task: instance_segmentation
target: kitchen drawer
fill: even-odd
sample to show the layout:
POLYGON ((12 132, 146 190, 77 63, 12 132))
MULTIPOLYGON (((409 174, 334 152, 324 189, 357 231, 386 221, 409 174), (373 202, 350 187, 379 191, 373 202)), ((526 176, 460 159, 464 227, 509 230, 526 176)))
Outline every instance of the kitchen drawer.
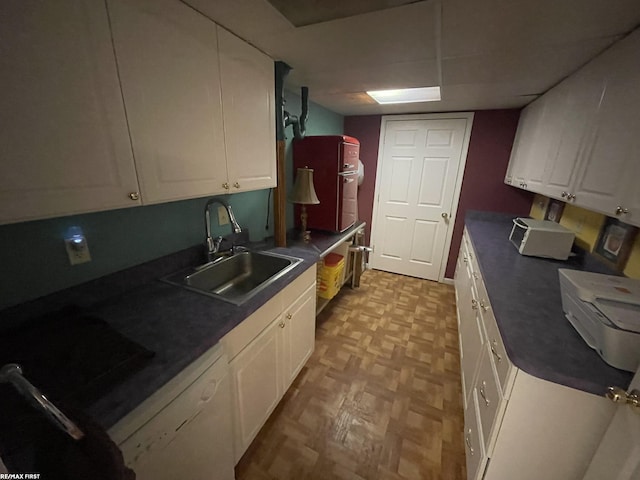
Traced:
POLYGON ((489 308, 487 311, 482 313, 483 321, 487 338, 487 342, 492 356, 492 360, 497 374, 501 391, 504 397, 508 397, 508 389, 507 387, 510 373, 513 367, 506 353, 505 347, 498 329, 496 321, 491 309, 489 308))
POLYGON ((470 235, 465 230, 464 241, 469 259, 471 265, 472 271, 479 273, 479 267, 477 259, 473 245, 470 238, 470 235))
POLYGON ((279 294, 281 296, 282 308, 285 308, 290 305, 300 297, 310 286, 315 284, 316 280, 316 266, 314 264, 284 288, 279 294))
POLYGON ((477 398, 479 410, 480 423, 485 447, 488 449, 492 431, 500 405, 503 400, 501 392, 499 389, 493 365, 492 356, 488 344, 483 350, 482 355, 478 369, 478 373, 475 385, 475 391, 477 391, 477 398))
POLYGON ((471 304, 476 301, 474 297, 473 287, 471 290, 471 294, 467 299, 470 303, 468 310, 469 313, 461 316, 460 320, 459 331, 461 347, 461 367, 463 374, 464 384, 464 388, 467 398, 471 393, 477 366, 482 353, 486 335, 483 328, 481 318, 476 308, 472 308, 471 304))
POLYGON ((480 437, 480 432, 478 420, 478 411, 477 398, 474 391, 472 399, 469 403, 464 413, 465 424, 464 427, 464 435, 466 460, 467 480, 473 480, 477 478, 481 467, 485 460, 485 455, 483 443, 480 437))
POLYGON ((482 281, 477 281, 478 300, 478 306, 487 337, 486 339, 489 344, 490 351, 491 351, 500 386, 501 391, 506 397, 508 379, 512 366, 505 349, 488 296, 486 289, 482 281))
POLYGON ((240 323, 222 338, 221 342, 230 361, 234 359, 241 351, 281 314, 283 307, 283 303, 282 299, 283 291, 281 291, 272 298, 256 311, 240 323))

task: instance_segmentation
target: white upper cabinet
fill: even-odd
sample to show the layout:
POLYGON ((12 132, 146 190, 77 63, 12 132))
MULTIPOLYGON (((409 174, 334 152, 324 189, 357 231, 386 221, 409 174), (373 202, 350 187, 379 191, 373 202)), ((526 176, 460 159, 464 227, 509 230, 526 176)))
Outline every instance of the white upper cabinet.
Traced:
POLYGON ((545 99, 541 97, 528 106, 522 111, 505 182, 520 188, 530 188, 541 183, 546 159, 545 143, 539 142, 542 136, 545 114, 547 107, 545 99))
POLYGON ((105 3, 98 0, 62 0, 51 2, 28 0, 3 0, 0 4, 0 69, 2 73, 2 94, 0 98, 0 146, 2 153, 0 164, 0 224, 95 210, 112 209, 140 205, 138 186, 111 40, 105 3))
POLYGON ((558 198, 566 198, 573 189, 581 157, 588 146, 588 132, 592 128, 600 102, 604 85, 604 78, 599 69, 589 66, 553 89, 550 94, 556 93, 559 100, 553 107, 558 113, 552 123, 554 129, 557 133, 555 141, 551 143, 551 152, 543 186, 542 193, 558 198))
POLYGON ((633 221, 640 222, 640 212, 632 210, 627 202, 633 202, 633 193, 638 190, 637 174, 640 161, 640 30, 631 35, 603 54, 594 64, 606 79, 603 93, 593 129, 590 133, 589 143, 584 152, 584 157, 574 190, 576 204, 613 216, 617 214, 618 207, 629 210, 627 214, 621 212, 617 215, 624 221, 633 221), (633 183, 629 182, 630 178, 634 178, 633 183))
POLYGON ((521 111, 518 126, 505 178, 505 183, 518 187, 524 188, 524 170, 526 167, 525 160, 528 156, 528 151, 530 147, 530 141, 533 137, 534 124, 536 124, 534 102, 521 111))
POLYGON ((201 196, 224 191, 223 185, 227 180, 216 25, 208 19, 182 3, 174 0, 108 0, 114 42, 137 169, 144 203, 153 203, 201 196))
POLYGON ((224 127, 227 158, 228 181, 231 192, 276 187, 275 101, 274 70, 273 60, 226 30, 218 26, 218 35, 224 117, 224 127))
POLYGON ((637 58, 640 47, 640 29, 616 44, 525 109, 518 128, 517 140, 505 182, 556 198, 560 198, 579 206, 606 214, 636 225, 640 225, 640 200, 636 179, 640 172, 640 90, 640 63, 637 58), (547 150, 542 182, 537 181, 542 154, 535 153, 547 150), (539 108, 538 101, 546 106, 544 114, 534 115, 539 108), (529 118, 533 116, 542 119, 537 125, 529 118), (521 182, 512 172, 521 171, 521 182))

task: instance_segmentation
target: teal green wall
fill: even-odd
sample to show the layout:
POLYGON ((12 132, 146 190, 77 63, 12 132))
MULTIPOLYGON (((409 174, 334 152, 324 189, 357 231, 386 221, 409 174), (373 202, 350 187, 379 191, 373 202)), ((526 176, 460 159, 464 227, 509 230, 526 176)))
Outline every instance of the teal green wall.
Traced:
MULTIPOLYGON (((130 267, 203 242, 204 238, 203 210, 207 197, 163 204, 78 215, 0 226, 0 309, 20 303, 130 267), (72 226, 80 226, 86 237, 92 258, 91 262, 74 266, 69 265, 64 243, 65 232, 72 226)), ((273 219, 272 200, 268 202, 269 189, 226 196, 241 226, 250 230, 252 241, 273 235, 273 219), (270 208, 269 230, 265 229, 268 204, 270 208)), ((307 131, 311 135, 343 133, 343 117, 312 103, 307 131)), ((292 114, 300 114, 300 96, 287 92, 287 110, 292 114)), ((287 141, 287 181, 290 189, 292 179, 291 137, 287 141)), ((230 231, 228 225, 219 228, 214 220, 214 233, 225 235, 230 231)), ((286 224, 293 226, 293 207, 289 205, 286 224)), ((293 137, 290 126, 286 136, 293 137)))

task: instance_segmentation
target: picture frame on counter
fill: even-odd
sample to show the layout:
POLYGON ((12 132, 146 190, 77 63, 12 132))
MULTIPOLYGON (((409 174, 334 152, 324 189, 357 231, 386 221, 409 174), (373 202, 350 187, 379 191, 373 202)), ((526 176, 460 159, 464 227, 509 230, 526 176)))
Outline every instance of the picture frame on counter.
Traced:
POLYGON ((556 223, 559 223, 563 213, 565 205, 565 203, 554 199, 549 199, 546 210, 545 214, 544 219, 552 221, 556 223))
POLYGON ((601 229, 593 252, 602 260, 617 270, 621 272, 624 268, 630 254, 630 251, 638 231, 637 227, 626 224, 614 218, 607 217, 601 229))

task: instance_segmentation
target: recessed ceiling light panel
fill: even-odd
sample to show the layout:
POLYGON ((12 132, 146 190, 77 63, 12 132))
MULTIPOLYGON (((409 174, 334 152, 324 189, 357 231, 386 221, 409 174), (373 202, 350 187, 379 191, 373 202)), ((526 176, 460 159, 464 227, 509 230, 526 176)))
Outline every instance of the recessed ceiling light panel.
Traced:
POLYGON ((418 102, 441 101, 440 86, 435 86, 433 87, 426 87, 402 89, 371 91, 365 92, 376 101, 380 104, 413 103, 418 102))

